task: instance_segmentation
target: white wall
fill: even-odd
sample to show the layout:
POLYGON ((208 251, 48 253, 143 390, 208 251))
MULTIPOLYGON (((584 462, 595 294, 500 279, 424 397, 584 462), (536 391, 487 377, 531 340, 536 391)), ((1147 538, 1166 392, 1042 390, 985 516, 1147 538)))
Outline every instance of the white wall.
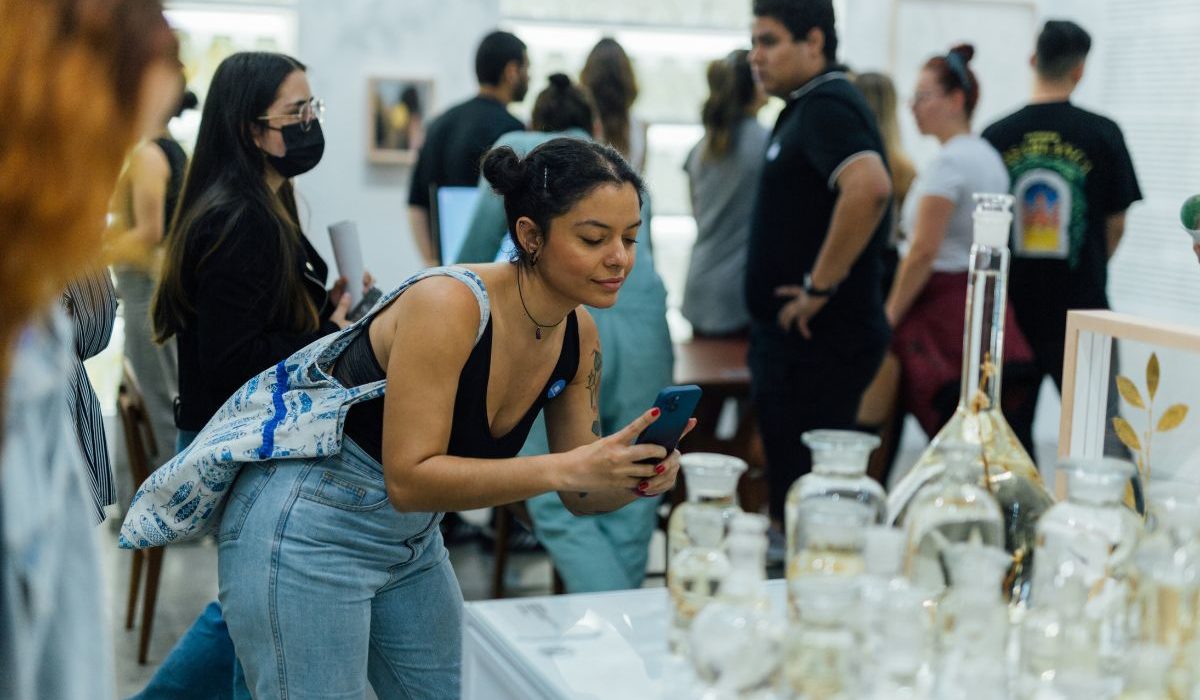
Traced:
POLYGON ((313 92, 328 103, 324 126, 328 146, 320 166, 296 180, 308 212, 302 212, 306 232, 332 266, 333 260, 325 226, 346 218, 358 222, 367 267, 386 290, 421 268, 407 221, 407 200, 410 166, 368 164, 366 154, 368 133, 367 84, 368 76, 431 76, 435 82, 431 116, 475 93, 474 56, 479 39, 498 25, 500 0, 355 0, 349 3, 326 0, 298 0, 296 7, 299 31, 298 58, 308 65, 313 92))

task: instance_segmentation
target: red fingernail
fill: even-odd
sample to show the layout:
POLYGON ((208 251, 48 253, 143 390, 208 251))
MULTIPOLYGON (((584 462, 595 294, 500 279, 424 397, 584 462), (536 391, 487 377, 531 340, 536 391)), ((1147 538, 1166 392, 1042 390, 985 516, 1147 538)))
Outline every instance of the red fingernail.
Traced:
POLYGON ((655 469, 655 473, 659 474, 663 473, 666 469, 665 464, 659 464, 655 469))
POLYGON ((643 491, 649 487, 648 481, 643 481, 639 484, 638 489, 641 491, 643 491))
POLYGON ((651 409, 651 413, 652 417, 656 417, 660 415, 661 412, 659 408, 655 407, 651 409))

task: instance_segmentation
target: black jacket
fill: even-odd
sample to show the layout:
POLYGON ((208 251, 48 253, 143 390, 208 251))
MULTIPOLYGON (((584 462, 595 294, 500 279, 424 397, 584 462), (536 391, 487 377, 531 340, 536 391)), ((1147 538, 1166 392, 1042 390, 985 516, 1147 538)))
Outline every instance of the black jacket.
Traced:
POLYGON ((276 227, 263 215, 243 213, 219 247, 204 260, 199 260, 220 234, 225 222, 220 216, 209 216, 199 224, 189 243, 184 264, 183 285, 195 308, 178 334, 179 378, 180 395, 175 418, 178 429, 199 431, 233 392, 252 377, 320 337, 339 329, 329 319, 332 309, 325 286, 328 266, 304 236, 300 236, 304 254, 296 256, 306 291, 319 310, 320 325, 314 333, 295 333, 270 320, 268 311, 278 291, 279 258, 274 241, 276 227))

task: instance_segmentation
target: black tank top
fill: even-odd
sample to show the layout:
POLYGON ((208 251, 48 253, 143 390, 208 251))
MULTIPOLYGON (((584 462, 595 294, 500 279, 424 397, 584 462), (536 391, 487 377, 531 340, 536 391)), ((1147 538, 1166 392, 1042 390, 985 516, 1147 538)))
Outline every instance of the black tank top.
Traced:
POLYGON ((169 166, 169 178, 165 194, 164 211, 164 226, 163 231, 164 239, 170 232, 170 227, 181 190, 187 164, 187 157, 182 147, 170 137, 158 137, 153 141, 163 152, 167 159, 169 166))
MULTIPOLYGON (((556 366, 536 399, 519 422, 506 434, 497 438, 492 436, 488 421, 486 402, 490 368, 492 340, 492 321, 490 317, 461 372, 455 399, 453 419, 447 454, 460 457, 497 459, 516 456, 526 440, 536 416, 546 403, 560 394, 577 373, 579 358, 579 343, 576 311, 567 316, 562 348, 556 366)), ((332 376, 348 388, 385 378, 385 372, 378 364, 370 345, 368 325, 337 359, 332 376)), ((352 439, 378 462, 382 463, 383 397, 353 405, 348 412, 343 435, 352 439)))

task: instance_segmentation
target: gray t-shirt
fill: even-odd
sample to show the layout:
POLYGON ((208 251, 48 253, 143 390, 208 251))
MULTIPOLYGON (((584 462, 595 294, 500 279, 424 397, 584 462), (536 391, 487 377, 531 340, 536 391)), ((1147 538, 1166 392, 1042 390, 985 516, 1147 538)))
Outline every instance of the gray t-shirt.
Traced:
MULTIPOLYGON (((921 170, 905 202, 901 219, 901 227, 906 243, 912 240, 919 201, 926 196, 938 196, 952 201, 955 206, 945 236, 931 269, 938 272, 961 272, 968 269, 970 248, 973 242, 973 193, 1008 193, 1010 180, 1007 169, 997 151, 984 139, 974 134, 956 136, 947 142, 928 166, 921 170)), ((907 245, 902 245, 902 253, 907 253, 907 245)))
POLYGON ((701 140, 690 152, 684 168, 690 179, 692 205, 697 224, 697 237, 693 247, 681 311, 697 331, 710 334, 727 333, 748 326, 750 319, 745 305, 744 282, 747 244, 752 213, 769 136, 768 130, 752 117, 746 117, 737 125, 732 150, 722 158, 714 160, 704 158, 706 138, 701 140))

